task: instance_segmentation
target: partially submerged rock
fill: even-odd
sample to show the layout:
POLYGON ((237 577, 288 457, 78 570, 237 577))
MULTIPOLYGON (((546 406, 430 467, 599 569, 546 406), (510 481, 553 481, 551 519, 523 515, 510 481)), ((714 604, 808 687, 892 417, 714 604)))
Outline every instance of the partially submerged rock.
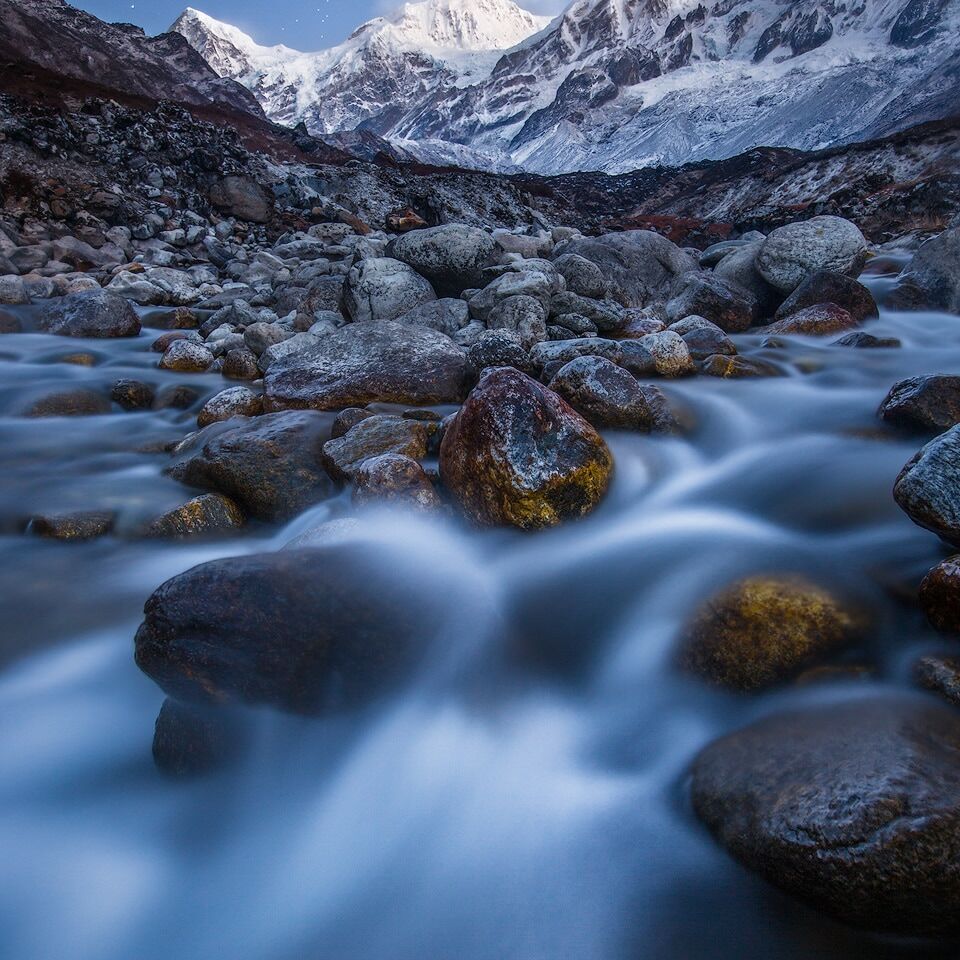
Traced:
POLYGON ((858 624, 858 615, 823 588, 798 577, 755 576, 745 579, 726 588, 703 605, 686 629, 681 645, 681 660, 685 668, 718 685, 737 690, 761 689, 786 680, 822 657, 836 652, 852 639, 858 624))
POLYGON ((365 460, 356 472, 353 500, 356 505, 372 505, 377 504, 410 507, 420 510, 433 511, 440 509, 442 505, 436 490, 420 464, 413 458, 397 453, 387 453, 365 460))
POLYGON ((905 466, 898 477, 894 489, 894 497, 899 505, 916 524, 930 530, 949 542, 960 545, 960 425, 951 428, 925 445, 905 466))
POLYGON ((762 332, 773 335, 790 335, 824 336, 842 332, 857 326, 859 321, 846 310, 833 303, 820 303, 801 309, 788 315, 764 328, 762 332))
POLYGON ((795 314, 807 308, 826 303, 834 304, 844 309, 858 323, 879 317, 879 311, 875 299, 867 288, 856 280, 844 274, 831 270, 819 270, 806 278, 781 305, 773 318, 778 321, 795 314))
POLYGON ((40 537, 63 541, 82 541, 99 538, 107 535, 112 531, 115 521, 115 515, 109 511, 92 510, 66 513, 41 513, 32 517, 29 524, 30 531, 40 537))
POLYGON ((449 492, 470 519, 482 525, 512 525, 525 529, 547 527, 588 514, 605 495, 614 464, 610 452, 597 432, 555 393, 513 368, 489 368, 445 432, 440 458, 441 478, 449 492))
POLYGON ((203 428, 213 423, 224 421, 237 417, 251 417, 261 415, 263 406, 263 399, 261 395, 246 387, 240 386, 225 389, 208 400, 198 416, 198 427, 203 428))
POLYGON ((343 482, 352 481, 364 463, 371 458, 389 453, 402 454, 417 461, 427 455, 430 438, 437 428, 436 424, 417 421, 389 415, 373 415, 359 420, 344 436, 328 441, 323 448, 324 462, 330 475, 343 482))
POLYGON ((138 336, 141 328, 139 319, 127 300, 105 290, 94 290, 85 292, 70 294, 59 299, 50 301, 39 313, 39 326, 45 332, 62 336, 97 338, 118 338, 138 336))
POLYGON ((904 310, 939 310, 960 314, 960 226, 955 226, 924 243, 901 273, 887 303, 890 308, 904 310))
POLYGON ((882 698, 877 697, 769 717, 707 746, 693 764, 692 797, 695 812, 730 854, 769 882, 824 913, 846 923, 885 933, 929 938, 960 935, 960 712, 921 698, 882 698))
POLYGON ((948 634, 960 634, 960 556, 953 556, 944 560, 930 570, 921 583, 919 591, 919 602, 932 626, 939 631, 948 634))
POLYGON ((879 416, 885 422, 900 429, 929 434, 941 433, 960 423, 960 376, 950 375, 932 375, 907 378, 895 383, 879 408, 879 416))
POLYGON ((432 330, 384 321, 349 325, 323 338, 308 351, 275 361, 265 374, 265 406, 266 410, 299 409, 333 410, 376 402, 418 405, 461 402, 466 395, 472 372, 465 353, 444 335, 432 330))
POLYGON ((236 503, 223 495, 214 493, 196 497, 158 517, 149 524, 146 531, 147 537, 182 539, 191 537, 219 535, 236 531, 244 525, 245 520, 243 512, 236 503))

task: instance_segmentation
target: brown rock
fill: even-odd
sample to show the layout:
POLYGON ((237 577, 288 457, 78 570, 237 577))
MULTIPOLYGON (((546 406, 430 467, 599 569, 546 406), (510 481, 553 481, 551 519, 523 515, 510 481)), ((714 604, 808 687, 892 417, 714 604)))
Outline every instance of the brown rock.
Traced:
POLYGON ((206 494, 192 499, 157 518, 147 527, 147 535, 151 537, 181 539, 197 536, 222 534, 234 531, 243 526, 245 519, 240 507, 230 499, 219 494, 206 494))
POLYGON ((357 505, 386 504, 405 506, 428 511, 440 509, 442 504, 430 480, 418 462, 410 457, 395 453, 389 453, 367 459, 356 472, 353 500, 357 505))
POLYGON ((955 555, 941 562, 929 572, 921 583, 919 591, 919 600, 930 622, 938 631, 953 634, 960 634, 960 555, 955 555))
POLYGON ((388 453, 400 454, 415 460, 421 459, 427 455, 430 437, 437 431, 437 425, 388 415, 375 415, 359 420, 344 436, 331 440, 324 445, 323 452, 324 462, 330 475, 341 482, 353 481, 359 469, 366 460, 388 453))

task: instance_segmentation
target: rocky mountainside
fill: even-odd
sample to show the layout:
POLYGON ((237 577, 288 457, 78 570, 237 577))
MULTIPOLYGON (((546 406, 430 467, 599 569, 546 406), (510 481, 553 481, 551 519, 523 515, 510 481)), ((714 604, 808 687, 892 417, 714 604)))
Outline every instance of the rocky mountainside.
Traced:
POLYGON ((853 7, 830 0, 718 0, 709 7, 694 0, 577 0, 539 33, 533 20, 514 12, 515 29, 483 40, 516 46, 493 58, 458 34, 443 33, 443 43, 457 43, 458 55, 438 55, 423 31, 397 28, 417 9, 432 10, 438 3, 429 3, 408 5, 402 14, 362 26, 344 45, 315 55, 259 46, 234 28, 190 10, 173 25, 225 76, 237 78, 252 91, 270 116, 284 123, 303 122, 316 133, 360 128, 390 139, 426 144, 433 160, 444 142, 477 151, 477 163, 486 155, 542 173, 595 169, 621 173, 641 166, 730 157, 759 145, 819 149, 896 132, 916 123, 954 114, 960 93, 960 56, 955 39, 960 28, 960 0, 868 0, 853 7))

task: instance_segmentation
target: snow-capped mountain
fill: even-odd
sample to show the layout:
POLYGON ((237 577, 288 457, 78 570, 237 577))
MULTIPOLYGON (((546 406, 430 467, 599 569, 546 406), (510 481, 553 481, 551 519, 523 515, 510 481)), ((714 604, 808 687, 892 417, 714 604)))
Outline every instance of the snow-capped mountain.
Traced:
POLYGON ((525 12, 510 0, 426 0, 361 26, 343 45, 309 55, 282 47, 263 48, 236 29, 190 9, 174 25, 221 76, 235 78, 250 89, 275 121, 305 124, 315 133, 360 129, 403 143, 408 152, 420 144, 435 161, 451 143, 461 156, 492 157, 546 174, 587 168, 620 172, 646 165, 728 157, 760 145, 818 148, 884 134, 960 111, 960 0, 717 0, 709 7, 696 0, 576 0, 552 23, 525 12))

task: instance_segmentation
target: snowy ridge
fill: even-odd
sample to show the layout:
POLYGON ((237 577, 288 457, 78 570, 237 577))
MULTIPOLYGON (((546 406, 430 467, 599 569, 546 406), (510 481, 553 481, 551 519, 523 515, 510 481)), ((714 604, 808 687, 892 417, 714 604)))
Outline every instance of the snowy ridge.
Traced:
POLYGON ((862 0, 854 6, 839 0, 717 0, 709 7, 695 0, 575 0, 553 22, 528 14, 510 0, 425 0, 363 25, 343 45, 310 55, 279 47, 263 48, 236 29, 190 10, 174 25, 220 74, 238 79, 253 92, 271 118, 288 123, 304 122, 316 134, 358 128, 394 141, 425 159, 472 157, 501 168, 513 163, 544 174, 590 168, 619 173, 646 165, 728 157, 760 145, 818 148, 884 134, 960 109, 960 0, 862 0))

